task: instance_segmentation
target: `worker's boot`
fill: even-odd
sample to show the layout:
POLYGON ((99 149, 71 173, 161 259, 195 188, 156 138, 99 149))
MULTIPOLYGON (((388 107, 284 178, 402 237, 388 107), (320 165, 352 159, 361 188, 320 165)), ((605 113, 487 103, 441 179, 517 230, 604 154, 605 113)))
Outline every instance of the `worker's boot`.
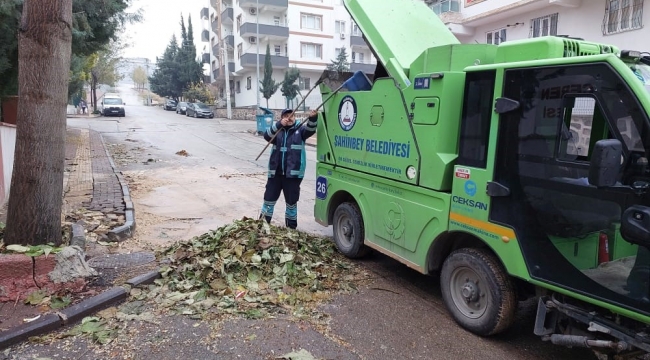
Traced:
POLYGON ((266 222, 270 224, 273 215, 275 204, 275 202, 267 201, 266 200, 263 204, 259 219, 265 218, 266 222))
POLYGON ((294 205, 287 205, 285 215, 285 221, 286 227, 293 229, 297 229, 297 204, 292 204, 294 205))

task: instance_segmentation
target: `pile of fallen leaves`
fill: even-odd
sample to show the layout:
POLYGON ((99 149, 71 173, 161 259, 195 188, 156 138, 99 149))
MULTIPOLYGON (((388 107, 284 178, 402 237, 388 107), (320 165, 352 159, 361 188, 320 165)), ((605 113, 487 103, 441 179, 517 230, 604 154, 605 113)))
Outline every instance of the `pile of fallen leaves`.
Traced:
POLYGON ((271 226, 264 221, 245 218, 184 242, 178 243, 158 253, 161 261, 166 264, 161 270, 162 278, 145 290, 133 289, 131 294, 138 300, 152 300, 179 313, 199 317, 209 309, 216 309, 222 312, 243 314, 251 318, 260 318, 274 313, 290 311, 296 306, 305 306, 328 298, 334 293, 357 290, 354 282, 364 277, 354 271, 351 263, 338 253, 334 244, 328 239, 314 236, 293 230, 271 226))

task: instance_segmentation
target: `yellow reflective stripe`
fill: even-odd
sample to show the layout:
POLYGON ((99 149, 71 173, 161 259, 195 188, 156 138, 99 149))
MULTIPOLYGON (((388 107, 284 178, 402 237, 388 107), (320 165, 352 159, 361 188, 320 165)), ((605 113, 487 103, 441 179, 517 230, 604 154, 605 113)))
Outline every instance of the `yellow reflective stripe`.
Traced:
POLYGON ((451 212, 450 215, 450 219, 467 225, 476 228, 504 237, 504 236, 511 240, 516 237, 514 231, 511 229, 507 228, 491 223, 475 219, 456 213, 451 212))

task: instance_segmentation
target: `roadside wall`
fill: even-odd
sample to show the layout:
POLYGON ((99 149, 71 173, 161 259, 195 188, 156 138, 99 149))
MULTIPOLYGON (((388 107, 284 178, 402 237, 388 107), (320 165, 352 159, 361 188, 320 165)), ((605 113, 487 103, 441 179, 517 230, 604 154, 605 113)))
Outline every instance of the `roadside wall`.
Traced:
POLYGON ((0 206, 4 205, 9 196, 10 187, 14 162, 14 156, 16 140, 16 126, 11 124, 0 123, 0 200, 0 206))
MULTIPOLYGON (((256 120, 256 110, 253 108, 235 108, 231 108, 232 116, 232 120, 256 120)), ((220 108, 212 107, 216 118, 227 118, 227 108, 220 108)), ((275 121, 280 119, 281 110, 270 110, 274 113, 273 117, 275 121)), ((303 117, 303 113, 299 111, 295 113, 298 119, 303 117)))

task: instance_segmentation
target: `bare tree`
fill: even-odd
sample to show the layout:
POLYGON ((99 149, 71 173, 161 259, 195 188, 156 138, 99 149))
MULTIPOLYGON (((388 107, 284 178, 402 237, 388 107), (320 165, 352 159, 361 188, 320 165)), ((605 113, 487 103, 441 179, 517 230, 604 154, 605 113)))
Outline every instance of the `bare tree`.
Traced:
POLYGON ((71 56, 72 22, 72 0, 25 0, 19 31, 19 104, 17 118, 17 137, 15 151, 15 160, 9 200, 7 224, 4 241, 8 244, 38 245, 52 242, 59 246, 62 240, 61 217, 65 147, 67 90, 71 56))

